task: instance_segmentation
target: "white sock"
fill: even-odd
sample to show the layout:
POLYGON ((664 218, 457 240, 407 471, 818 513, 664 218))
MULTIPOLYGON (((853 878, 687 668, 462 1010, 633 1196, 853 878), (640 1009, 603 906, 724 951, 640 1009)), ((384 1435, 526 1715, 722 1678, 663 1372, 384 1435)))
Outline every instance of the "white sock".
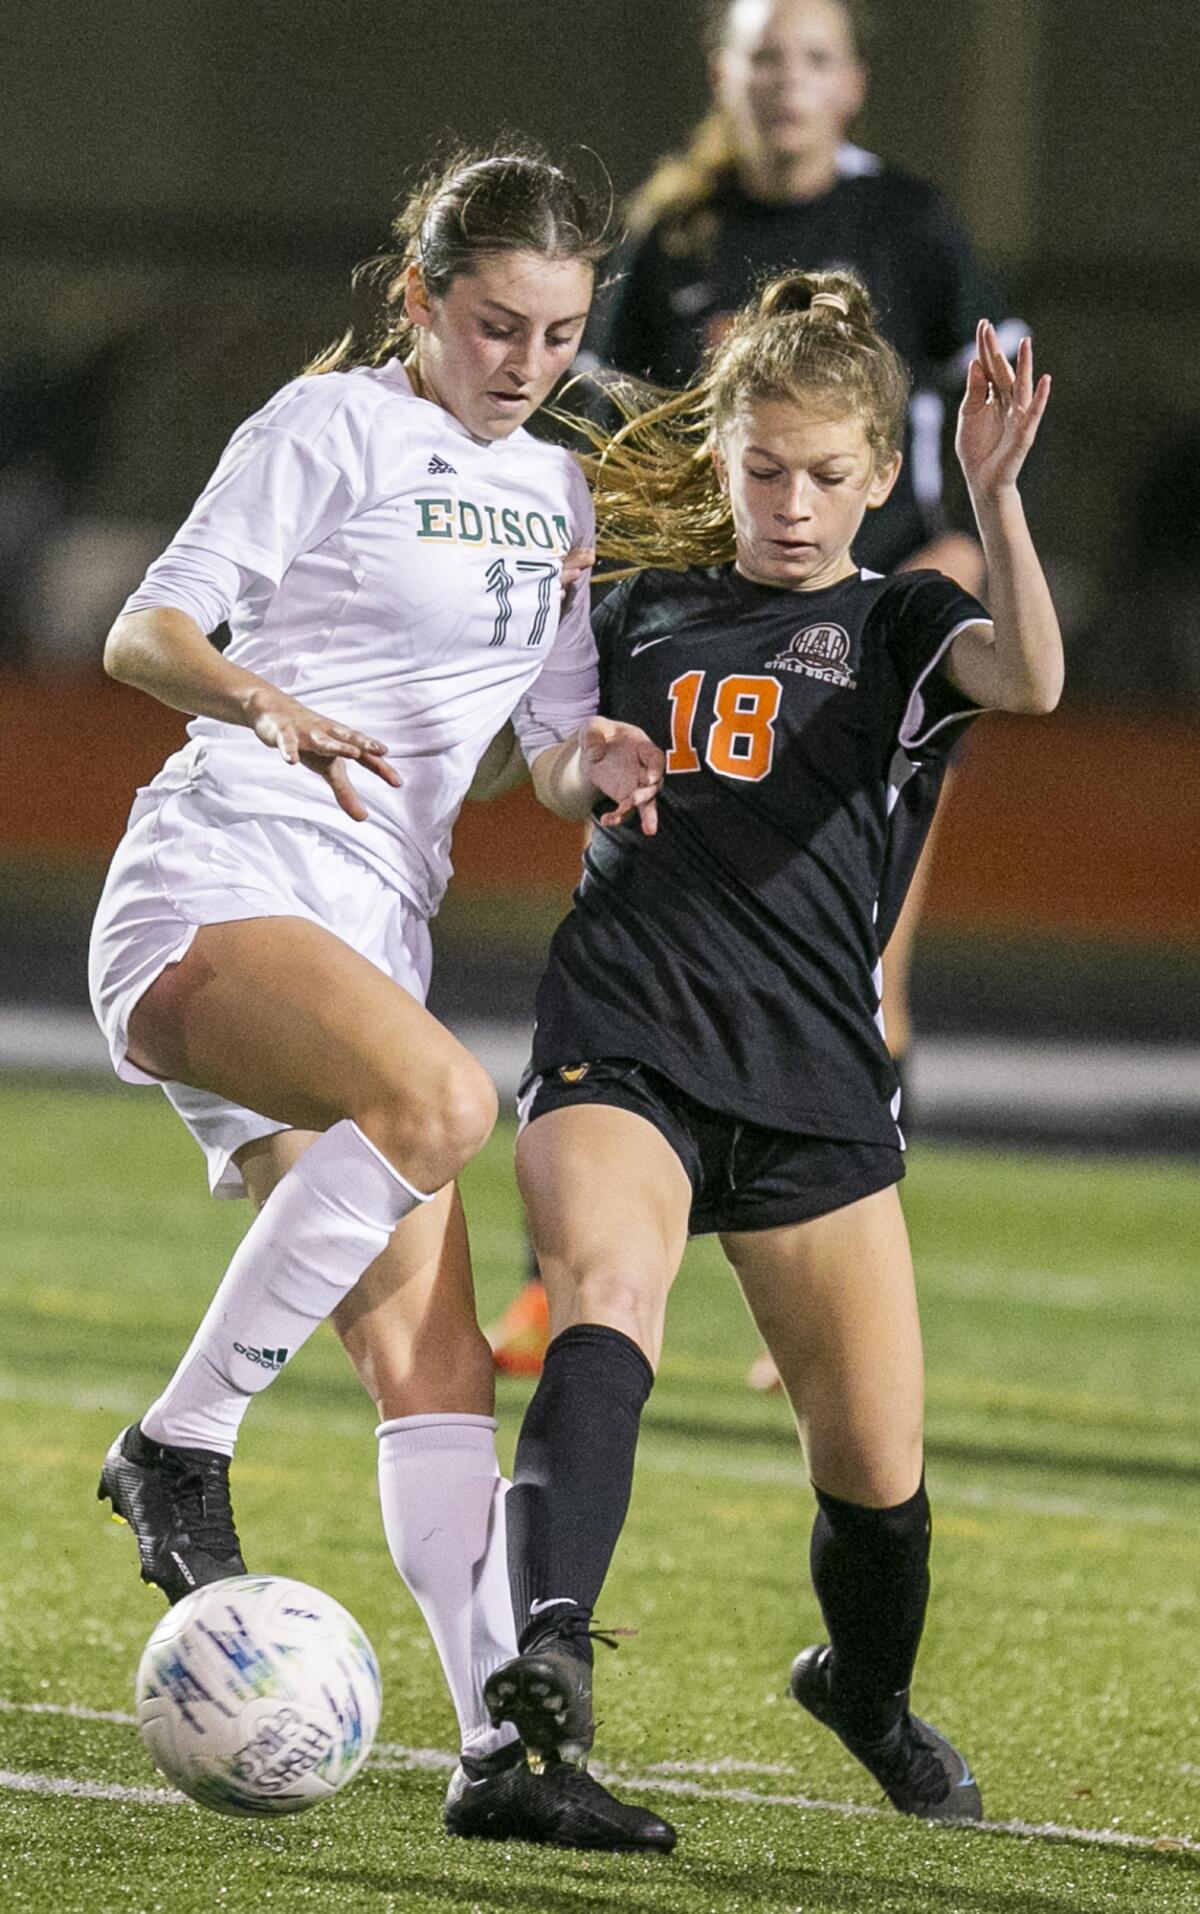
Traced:
POLYGON ((504 1499, 509 1485, 500 1475, 494 1444, 495 1420, 479 1415, 428 1414, 389 1420, 379 1425, 379 1485, 385 1533, 394 1564, 421 1609, 440 1658, 459 1723, 462 1751, 481 1758, 517 1739, 512 1726, 492 1727, 483 1698, 483 1683, 492 1669, 518 1652, 508 1581, 504 1499))
POLYGON ((395 1227, 426 1195, 413 1189, 348 1118, 321 1135, 282 1178, 247 1231, 190 1346, 165 1390, 142 1418, 142 1431, 154 1441, 232 1454, 240 1423, 252 1396, 266 1387, 386 1246, 395 1227))

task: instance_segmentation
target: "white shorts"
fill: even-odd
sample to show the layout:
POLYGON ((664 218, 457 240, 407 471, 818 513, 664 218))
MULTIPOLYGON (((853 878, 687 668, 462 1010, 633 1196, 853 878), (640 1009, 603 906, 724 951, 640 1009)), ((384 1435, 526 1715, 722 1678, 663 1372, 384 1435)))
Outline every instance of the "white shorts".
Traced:
MULTIPOLYGON (((228 800, 206 801, 205 791, 192 788, 164 794, 152 788, 140 795, 109 871, 92 930, 89 961, 90 996, 117 1074, 128 1082, 155 1082, 127 1058, 128 1024, 135 1005, 165 968, 181 960, 200 926, 270 916, 300 917, 330 930, 423 1004, 428 988, 432 957, 428 924, 412 900, 320 828, 301 821, 239 818, 228 800)), ((180 1084, 160 1085, 205 1154, 211 1191, 218 1197, 241 1197, 246 1191, 232 1155, 245 1144, 288 1127, 211 1093, 180 1084)))

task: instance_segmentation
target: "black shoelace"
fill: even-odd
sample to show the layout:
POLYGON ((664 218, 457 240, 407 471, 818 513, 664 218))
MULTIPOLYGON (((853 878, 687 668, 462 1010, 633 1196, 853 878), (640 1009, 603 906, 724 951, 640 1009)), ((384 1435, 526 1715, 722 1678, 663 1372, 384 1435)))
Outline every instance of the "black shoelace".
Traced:
POLYGON ((179 1526, 185 1530, 195 1545, 216 1559, 225 1559, 240 1554, 240 1546, 234 1523, 229 1486, 229 1461, 225 1456, 214 1456, 202 1464, 189 1460, 169 1463, 167 1471, 172 1498, 178 1513, 179 1526))
POLYGON ((609 1627, 594 1624, 590 1615, 585 1610, 575 1609, 567 1617, 547 1631, 546 1641, 557 1640, 568 1646, 585 1641, 598 1642, 613 1650, 617 1650, 621 1638, 634 1638, 638 1632, 635 1628, 623 1627, 609 1627))

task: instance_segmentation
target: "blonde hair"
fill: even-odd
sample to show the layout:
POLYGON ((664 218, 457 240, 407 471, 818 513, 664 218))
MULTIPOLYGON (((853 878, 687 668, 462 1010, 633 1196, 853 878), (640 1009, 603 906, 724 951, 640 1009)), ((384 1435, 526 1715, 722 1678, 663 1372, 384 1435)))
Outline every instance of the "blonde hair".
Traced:
POLYGON ((392 227, 396 249, 366 261, 353 274, 354 289, 366 288, 374 306, 363 327, 350 329, 303 368, 309 375, 379 363, 410 351, 414 330, 404 308, 407 269, 418 264, 428 293, 443 296, 458 275, 470 272, 477 256, 504 251, 527 251, 553 261, 575 259, 594 265, 611 249, 612 193, 603 198, 589 194, 533 144, 515 141, 510 152, 495 154, 461 149, 425 177, 405 202, 392 227))
POLYGON ((674 570, 723 563, 736 554, 730 507, 718 481, 712 450, 738 417, 757 404, 777 399, 821 415, 861 419, 876 467, 882 467, 902 444, 909 380, 898 353, 878 332, 870 295, 853 273, 787 273, 767 283, 754 303, 740 311, 723 339, 710 351, 697 383, 674 395, 626 380, 604 383, 603 390, 623 420, 613 433, 560 407, 557 416, 581 434, 591 449, 580 456, 595 497, 598 553, 619 567, 603 575, 611 578, 649 565, 674 570))
MULTIPOLYGON (((715 220, 710 206, 721 180, 734 171, 739 154, 731 127, 720 108, 713 108, 697 123, 683 151, 664 156, 630 201, 627 213, 628 231, 637 237, 658 226, 660 243, 666 253, 678 256, 702 250, 714 236, 715 220)), ((704 9, 703 42, 710 57, 728 45, 730 19, 739 0, 710 0, 704 9)), ((834 0, 847 19, 856 56, 860 57, 873 28, 873 15, 864 0, 834 0)))

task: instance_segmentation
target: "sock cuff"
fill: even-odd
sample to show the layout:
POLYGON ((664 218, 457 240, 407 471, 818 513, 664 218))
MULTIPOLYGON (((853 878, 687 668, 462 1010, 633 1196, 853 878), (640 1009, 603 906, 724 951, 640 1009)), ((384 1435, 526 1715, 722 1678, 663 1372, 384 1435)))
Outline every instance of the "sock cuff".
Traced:
POLYGON ((901 1540, 916 1530, 927 1535, 930 1525, 930 1511, 923 1473, 918 1487, 911 1497, 900 1503, 886 1508, 855 1504, 837 1497, 813 1484, 814 1492, 820 1508, 834 1531, 847 1537, 884 1535, 901 1540))
POLYGON ((599 1349, 609 1353, 638 1374, 642 1388, 643 1400, 649 1395, 655 1381, 655 1373, 648 1359, 637 1343, 623 1332, 601 1324, 586 1323, 573 1325, 560 1333, 548 1344, 543 1364, 543 1375, 553 1359, 562 1357, 577 1349, 599 1349))
MULTIPOLYGON (((409 1196, 419 1203, 428 1203, 438 1192, 423 1192, 412 1185, 379 1149, 352 1118, 343 1119, 357 1139, 409 1196)), ((338 1124, 334 1129, 342 1127, 338 1124)))
POLYGON ((470 1447, 477 1446, 481 1436, 491 1442, 499 1425, 494 1417, 463 1413, 431 1413, 385 1420, 376 1427, 375 1434, 380 1441, 392 1437, 417 1438, 417 1446, 451 1446, 470 1447), (445 1438, 457 1431, 464 1439, 455 1444, 445 1444, 445 1438))

